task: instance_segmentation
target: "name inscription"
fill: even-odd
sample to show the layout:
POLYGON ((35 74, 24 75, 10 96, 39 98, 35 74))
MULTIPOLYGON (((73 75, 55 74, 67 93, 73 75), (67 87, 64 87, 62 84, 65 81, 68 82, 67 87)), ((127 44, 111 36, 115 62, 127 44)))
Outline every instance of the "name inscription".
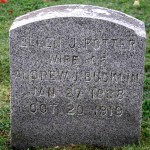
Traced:
POLYGON ((33 70, 26 72, 18 70, 15 70, 13 74, 14 75, 16 80, 20 79, 27 80, 32 80, 51 81, 69 81, 76 82, 82 79, 83 82, 90 82, 109 83, 125 83, 127 84, 139 82, 141 78, 141 74, 139 73, 131 73, 133 72, 127 73, 129 72, 124 73, 108 71, 103 71, 99 70, 95 71, 84 71, 84 70, 80 73, 74 70, 73 71, 67 70, 62 70, 55 68, 56 69, 48 70, 33 70))
POLYGON ((135 50, 136 45, 136 41, 135 40, 131 38, 132 39, 126 39, 108 38, 93 38, 89 37, 80 39, 80 40, 74 37, 70 37, 67 39, 63 37, 54 38, 48 37, 40 37, 32 36, 26 37, 22 36, 21 38, 20 36, 20 47, 29 48, 27 47, 43 48, 47 48, 51 50, 58 49, 60 50, 64 48, 64 47, 73 49, 74 48, 78 48, 78 51, 80 51, 80 49, 86 49, 84 50, 92 49, 97 50, 102 48, 103 47, 107 48, 110 47, 114 49, 127 50, 135 50))

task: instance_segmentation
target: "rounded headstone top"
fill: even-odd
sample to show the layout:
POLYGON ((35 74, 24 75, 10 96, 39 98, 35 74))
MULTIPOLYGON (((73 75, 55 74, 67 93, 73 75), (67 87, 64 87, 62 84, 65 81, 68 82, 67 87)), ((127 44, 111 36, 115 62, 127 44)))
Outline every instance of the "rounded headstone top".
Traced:
POLYGON ((75 4, 73 5, 65 5, 53 6, 41 9, 28 13, 17 18, 15 20, 10 29, 11 30, 15 29, 17 28, 28 24, 31 23, 48 19, 59 18, 73 17, 84 18, 88 18, 105 20, 118 24, 119 24, 135 31, 138 36, 146 37, 145 26, 143 22, 133 17, 118 11, 106 8, 96 6, 88 5, 80 5, 75 4))

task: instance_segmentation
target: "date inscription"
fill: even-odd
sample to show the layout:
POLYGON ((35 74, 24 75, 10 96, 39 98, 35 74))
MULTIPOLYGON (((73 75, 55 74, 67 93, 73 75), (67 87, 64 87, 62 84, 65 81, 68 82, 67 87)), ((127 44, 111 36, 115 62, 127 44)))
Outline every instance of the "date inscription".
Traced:
POLYGON ((94 103, 92 107, 85 108, 88 106, 81 104, 73 103, 69 103, 64 106, 63 110, 60 109, 58 104, 54 104, 38 103, 31 103, 29 107, 30 107, 29 110, 30 112, 35 114, 38 113, 44 114, 48 113, 52 115, 57 115, 62 114, 70 116, 74 116, 79 115, 77 116, 84 115, 89 115, 98 116, 105 117, 103 116, 109 117, 116 116, 121 117, 123 114, 123 110, 122 106, 116 105, 108 105, 110 106, 105 105, 97 104, 99 105, 94 105, 94 103))

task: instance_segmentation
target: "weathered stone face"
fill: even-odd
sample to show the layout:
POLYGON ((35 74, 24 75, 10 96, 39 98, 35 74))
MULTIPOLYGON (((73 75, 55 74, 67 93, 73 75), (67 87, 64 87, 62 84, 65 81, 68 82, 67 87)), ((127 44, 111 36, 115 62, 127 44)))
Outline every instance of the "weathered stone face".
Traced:
POLYGON ((145 31, 143 22, 119 12, 103 8, 93 6, 77 5, 67 5, 65 6, 59 6, 42 9, 17 18, 10 30, 10 49, 11 81, 11 145, 22 149, 31 146, 51 146, 71 144, 81 144, 111 146, 119 146, 136 142, 138 140, 140 132, 141 106, 142 99, 143 77, 144 54, 145 46, 145 31))

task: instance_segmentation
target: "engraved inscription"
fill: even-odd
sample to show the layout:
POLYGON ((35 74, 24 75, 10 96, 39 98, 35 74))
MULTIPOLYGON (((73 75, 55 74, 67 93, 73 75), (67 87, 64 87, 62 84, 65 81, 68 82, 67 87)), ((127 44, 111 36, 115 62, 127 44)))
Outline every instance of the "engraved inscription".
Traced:
POLYGON ((54 115, 55 114, 57 105, 56 104, 50 105, 44 104, 46 103, 42 103, 36 102, 38 103, 34 103, 30 104, 30 112, 35 113, 39 112, 43 114, 47 112, 48 108, 49 109, 51 110, 49 112, 54 115))
POLYGON ((36 109, 36 104, 34 103, 33 102, 30 106, 30 111, 32 112, 36 112, 37 108, 36 109))
POLYGON ((66 97, 72 97, 81 98, 79 97, 83 94, 82 93, 81 89, 77 88, 78 89, 72 88, 74 89, 70 88, 67 88, 66 91, 66 97))
POLYGON ((52 115, 54 115, 59 114, 63 112, 65 114, 69 116, 82 115, 87 115, 85 114, 92 115, 102 117, 110 117, 114 116, 121 117, 123 114, 123 108, 121 106, 109 105, 110 106, 102 105, 95 105, 93 110, 90 106, 87 110, 87 106, 86 106, 82 104, 72 103, 72 102, 65 105, 63 110, 64 111, 60 112, 59 110, 60 110, 57 104, 50 104, 38 103, 39 102, 30 104, 30 111, 35 114, 35 113, 39 112, 43 114, 48 113, 52 115))
POLYGON ((79 47, 86 50, 90 49, 97 50, 101 49, 103 47, 108 48, 110 47, 116 50, 119 49, 120 51, 127 50, 125 51, 130 51, 135 50, 136 45, 137 45, 135 40, 131 38, 132 39, 110 38, 102 38, 102 34, 101 37, 93 38, 90 37, 82 38, 79 40, 78 40, 74 37, 70 37, 67 39, 64 37, 50 38, 52 37, 37 37, 34 35, 33 35, 29 37, 20 37, 20 47, 26 47, 24 48, 30 47, 43 48, 47 48, 51 50, 57 49, 57 50, 61 49, 64 45, 68 48, 74 49, 75 48, 79 47))
POLYGON ((50 54, 49 57, 49 64, 54 64, 52 63, 57 64, 69 64, 70 62, 71 65, 80 64, 81 62, 81 58, 77 55, 69 55, 65 54, 67 55, 57 54, 50 54))
POLYGON ((46 111, 46 104, 41 104, 40 107, 40 111, 43 113, 47 112, 46 111))
POLYGON ((109 99, 114 98, 123 99, 125 94, 125 91, 122 89, 109 89, 111 88, 107 89, 97 88, 92 88, 91 90, 91 94, 93 99, 96 99, 101 98, 99 99, 104 98, 108 98, 109 99))
POLYGON ((50 97, 54 98, 55 96, 55 88, 54 87, 50 87, 38 86, 39 87, 34 86, 33 89, 34 87, 34 94, 33 95, 37 97, 43 96, 46 97, 50 97))
POLYGON ((37 103, 32 103, 30 106, 30 110, 32 113, 36 113, 38 111, 42 113, 45 113, 46 111, 46 104, 43 104, 37 105, 37 103), (38 107, 39 107, 39 108, 38 109, 38 107))
POLYGON ((110 117, 114 115, 117 116, 122 116, 123 112, 123 110, 121 106, 106 106, 102 105, 100 106, 95 106, 95 115, 107 116, 111 116, 110 117))
POLYGON ((89 100, 98 101, 107 101, 112 102, 116 101, 122 102, 127 94, 127 92, 122 85, 129 85, 140 82, 142 77, 141 73, 134 71, 135 72, 129 71, 124 72, 118 69, 111 70, 110 68, 120 67, 118 64, 119 60, 117 55, 121 56, 130 57, 136 52, 137 45, 136 40, 131 38, 127 39, 109 38, 102 35, 99 37, 86 37, 79 39, 75 37, 59 37, 55 38, 47 37, 36 37, 35 35, 31 35, 28 37, 22 36, 20 39, 20 46, 23 50, 25 47, 27 52, 28 50, 32 54, 36 53, 36 57, 40 59, 43 64, 50 66, 46 69, 42 66, 40 68, 40 63, 35 61, 38 67, 32 68, 26 71, 22 70, 15 70, 13 73, 16 81, 19 80, 29 81, 32 82, 32 89, 25 88, 27 92, 23 94, 25 95, 29 94, 37 98, 45 98, 51 102, 55 102, 56 98, 60 97, 60 90, 63 97, 72 101, 64 106, 64 111, 61 112, 60 104, 50 104, 47 102, 34 102, 30 104, 30 111, 34 114, 38 112, 42 114, 50 113, 52 115, 56 115, 62 113, 69 116, 84 115, 92 113, 91 115, 105 117, 110 117, 114 116, 121 117, 124 111, 122 106, 112 104, 110 105, 97 104, 97 105, 93 103, 94 109, 86 106, 82 103, 82 99, 86 99, 88 95, 89 100), (111 58, 108 54, 112 51, 117 54, 113 59, 113 64, 109 68, 109 63, 108 63, 111 58), (42 84, 39 85, 33 84, 37 82, 41 83, 43 82, 60 83, 56 86, 52 86, 48 84, 45 86, 42 84), (70 82, 72 86, 64 87, 62 92, 61 87, 63 82, 70 82), (78 87, 74 87, 74 84, 78 84, 82 81, 83 86, 78 87), (121 85, 120 88, 113 87, 113 85, 121 85), (81 103, 77 103, 73 100, 79 100, 81 103), (82 67, 86 68, 81 70, 75 68, 80 68, 82 67), (40 57, 43 55, 44 53, 44 57, 40 57), (107 84, 107 86, 103 86, 107 84))
POLYGON ((28 46, 28 42, 26 37, 20 37, 20 47, 24 47, 27 48, 28 46))
POLYGON ((47 80, 54 81, 72 81, 76 82, 83 78, 83 82, 91 82, 108 83, 123 83, 130 84, 139 82, 142 77, 143 76, 139 73, 120 73, 109 71, 104 71, 100 70, 94 71, 83 71, 80 73, 76 72, 78 71, 62 70, 56 68, 52 70, 33 70, 26 72, 25 72, 18 70, 14 71, 14 75, 16 79, 33 80, 39 80, 43 81, 47 80))
POLYGON ((25 83, 18 86, 18 87, 20 90, 19 95, 22 97, 26 97, 30 96, 38 98, 46 98, 52 100, 59 97, 60 95, 60 90, 61 92, 61 96, 65 97, 63 98, 76 99, 80 99, 88 96, 88 99, 95 99, 100 100, 104 99, 111 100, 116 99, 120 101, 121 101, 125 98, 129 91, 122 87, 123 88, 115 87, 115 89, 112 85, 111 87, 107 86, 103 87, 91 86, 85 86, 77 87, 71 86, 65 87, 60 87, 58 86, 57 88, 49 85, 42 86, 37 84, 31 84, 29 87, 29 85, 25 83), (61 89, 63 88, 63 90, 61 89))
POLYGON ((67 105, 67 114, 70 115, 83 115, 84 112, 83 107, 84 106, 76 104, 70 103, 67 105))

